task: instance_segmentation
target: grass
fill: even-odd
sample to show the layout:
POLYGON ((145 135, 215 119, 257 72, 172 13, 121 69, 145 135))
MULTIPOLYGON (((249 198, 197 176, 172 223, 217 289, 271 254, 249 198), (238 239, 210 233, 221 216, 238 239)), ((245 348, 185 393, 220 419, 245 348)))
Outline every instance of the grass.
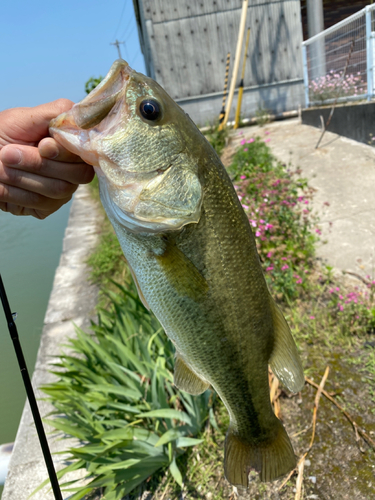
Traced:
MULTIPOLYGON (((103 286, 102 304, 107 306, 99 308, 99 320, 90 334, 79 331, 56 367, 58 381, 44 389, 56 408, 56 414, 50 423, 57 429, 82 441, 81 447, 70 450, 72 463, 67 467, 87 469, 87 483, 84 488, 68 484, 67 488, 73 489, 71 500, 77 500, 99 490, 106 500, 139 499, 146 490, 155 500, 184 498, 221 499, 228 498, 232 490, 223 478, 223 445, 229 417, 221 401, 210 391, 199 397, 192 397, 173 387, 173 349, 155 317, 146 310, 136 296, 117 240, 110 225, 106 223, 102 228, 101 242, 89 261, 92 267, 92 279, 103 286), (123 285, 114 284, 113 277, 123 285)), ((255 136, 242 141, 232 160, 229 171, 255 234, 258 250, 270 289, 284 311, 304 360, 306 375, 313 377, 322 372, 327 362, 335 367, 335 377, 342 384, 351 379, 362 395, 351 400, 341 393, 337 396, 352 410, 367 415, 374 411, 375 395, 375 358, 374 349, 375 311, 374 297, 375 283, 369 276, 362 285, 349 285, 345 277, 337 278, 330 267, 322 267, 315 258, 315 248, 319 235, 317 221, 310 209, 313 192, 297 170, 293 171, 273 157, 266 141, 255 136), (355 376, 350 370, 355 365, 355 376)), ((302 417, 298 406, 282 391, 283 411, 290 424, 303 431, 310 410, 308 401, 302 417)), ((272 487, 254 482, 253 498, 269 498, 272 487)), ((213 130, 208 136, 219 151, 226 139, 213 130)), ((292 479, 284 491, 284 498, 294 498, 292 479)), ((303 449, 304 433, 297 440, 297 450, 303 449)), ((321 468, 324 475, 327 464, 321 468)))

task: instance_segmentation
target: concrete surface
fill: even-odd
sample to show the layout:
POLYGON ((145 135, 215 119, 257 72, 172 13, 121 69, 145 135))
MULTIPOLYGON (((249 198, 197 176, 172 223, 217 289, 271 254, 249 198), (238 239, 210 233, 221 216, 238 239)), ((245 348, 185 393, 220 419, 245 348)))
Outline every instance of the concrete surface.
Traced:
MULTIPOLYGON (((74 324, 85 329, 89 326, 97 301, 97 288, 88 283, 88 270, 85 260, 97 241, 97 229, 102 217, 99 213, 89 194, 87 186, 80 186, 74 198, 63 243, 63 249, 59 265, 56 271, 54 282, 44 322, 44 326, 32 381, 41 414, 43 418, 52 410, 52 406, 39 399, 44 396, 39 387, 53 381, 55 377, 49 372, 51 364, 59 360, 60 346, 70 337, 74 336, 75 331, 74 324)), ((34 489, 38 487, 48 476, 29 406, 26 402, 17 435, 1 500, 27 500, 34 489)), ((76 444, 73 440, 61 440, 61 435, 46 434, 57 470, 64 466, 64 456, 53 454, 76 444)), ((54 500, 54 495, 48 486, 32 497, 36 500, 54 500)), ((52 430, 45 426, 47 434, 52 430)), ((64 481, 73 478, 67 475, 64 481)), ((64 499, 68 498, 69 494, 63 494, 64 499)))
POLYGON ((274 122, 263 127, 254 126, 240 129, 234 133, 234 143, 238 145, 242 137, 249 138, 258 135, 262 138, 270 138, 269 144, 275 156, 283 162, 302 169, 302 176, 309 178, 309 184, 316 189, 313 206, 320 217, 320 227, 322 231, 322 241, 327 239, 327 243, 318 245, 318 255, 328 264, 340 272, 344 270, 364 275, 375 275, 375 148, 351 140, 330 132, 326 132, 318 149, 314 149, 322 132, 316 128, 300 124, 297 118, 280 122, 274 122), (325 201, 330 206, 324 206, 325 201))

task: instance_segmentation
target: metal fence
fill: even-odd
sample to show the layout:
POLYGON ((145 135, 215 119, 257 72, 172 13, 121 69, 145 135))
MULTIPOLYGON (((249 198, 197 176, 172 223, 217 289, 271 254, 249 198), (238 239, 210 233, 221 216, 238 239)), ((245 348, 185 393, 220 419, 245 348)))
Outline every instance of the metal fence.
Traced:
POLYGON ((305 41, 302 45, 306 107, 345 101, 366 99, 370 100, 375 93, 375 66, 374 62, 375 52, 375 4, 364 8, 355 14, 305 41))

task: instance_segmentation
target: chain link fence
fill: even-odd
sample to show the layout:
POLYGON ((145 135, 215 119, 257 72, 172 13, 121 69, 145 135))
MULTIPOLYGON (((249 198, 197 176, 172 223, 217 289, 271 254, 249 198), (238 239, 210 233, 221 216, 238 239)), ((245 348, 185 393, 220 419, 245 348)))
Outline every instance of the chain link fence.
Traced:
POLYGON ((370 100, 374 94, 375 76, 374 72, 375 68, 375 4, 366 7, 355 14, 305 41, 302 45, 306 107, 332 103, 366 99, 370 100))

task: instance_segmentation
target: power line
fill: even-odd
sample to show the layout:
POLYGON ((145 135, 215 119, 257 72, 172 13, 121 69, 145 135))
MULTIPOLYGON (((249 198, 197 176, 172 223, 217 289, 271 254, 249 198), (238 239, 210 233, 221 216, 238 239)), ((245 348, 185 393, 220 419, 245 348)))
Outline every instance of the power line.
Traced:
POLYGON ((125 0, 124 3, 123 7, 118 24, 114 35, 113 36, 114 39, 116 37, 121 24, 124 13, 128 2, 128 0, 125 0))
POLYGON ((123 32, 122 33, 121 37, 122 39, 125 35, 127 31, 133 20, 133 18, 131 17, 128 22, 123 32))

